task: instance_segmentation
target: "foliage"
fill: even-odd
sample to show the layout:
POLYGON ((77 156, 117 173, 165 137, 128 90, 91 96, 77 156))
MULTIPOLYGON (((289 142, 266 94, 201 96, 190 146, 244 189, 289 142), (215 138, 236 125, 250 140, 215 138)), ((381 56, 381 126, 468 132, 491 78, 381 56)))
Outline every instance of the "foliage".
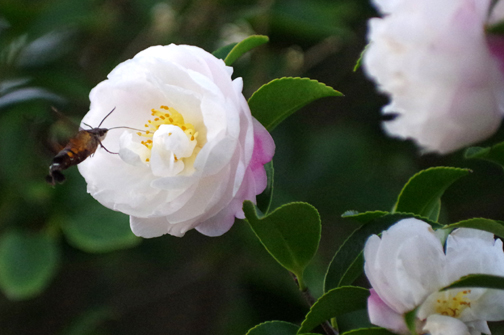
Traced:
MULTIPOLYGON (((0 4, 0 185, 0 288, 5 297, 0 303, 2 334, 137 334, 143 332, 197 334, 298 334, 323 333, 326 326, 337 328, 341 334, 390 334, 387 330, 370 326, 364 311, 368 292, 362 279, 362 249, 370 234, 379 234, 403 217, 417 217, 430 223, 434 229, 477 228, 504 237, 502 224, 503 208, 502 144, 495 145, 495 139, 503 141, 502 131, 482 147, 468 149, 465 160, 459 151, 449 156, 419 155, 411 144, 387 138, 378 127, 383 100, 365 80, 361 70, 352 71, 365 45, 363 25, 374 13, 367 0, 331 0, 258 2, 244 1, 159 1, 93 2, 65 0, 31 2, 6 0, 0 4), (43 180, 56 145, 70 136, 89 107, 88 93, 114 66, 150 45, 172 43, 202 46, 234 67, 234 77, 244 77, 244 91, 254 116, 273 134, 277 149, 274 163, 267 164, 268 187, 255 204, 244 203, 246 222, 237 221, 230 233, 212 240, 192 232, 182 239, 167 236, 143 241, 131 234, 127 216, 103 208, 87 194, 84 183, 76 170, 68 170, 67 183, 51 189, 43 180), (63 112, 63 118, 51 112, 52 105, 63 112), (291 279, 287 271, 295 273, 299 287, 291 279)), ((503 288, 501 277, 467 276, 451 286, 503 288)))

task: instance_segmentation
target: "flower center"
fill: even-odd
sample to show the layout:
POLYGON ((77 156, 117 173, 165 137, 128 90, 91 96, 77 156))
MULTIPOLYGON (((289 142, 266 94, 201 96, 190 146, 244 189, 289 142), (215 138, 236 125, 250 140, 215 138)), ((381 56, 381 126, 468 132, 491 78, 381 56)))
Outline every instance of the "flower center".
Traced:
POLYGON ((457 318, 461 315, 462 311, 466 308, 471 307, 471 303, 469 298, 466 296, 472 291, 470 290, 459 291, 454 297, 451 292, 442 292, 443 297, 436 300, 435 309, 436 313, 443 315, 457 318))
MULTIPOLYGON (((153 146, 153 138, 156 131, 163 125, 173 125, 179 127, 186 135, 191 142, 196 140, 198 134, 192 124, 186 123, 182 115, 176 110, 174 108, 162 105, 159 109, 151 109, 151 114, 154 118, 150 120, 144 125, 147 129, 144 133, 140 132, 136 133, 140 136, 149 138, 140 142, 151 151, 153 146)), ((145 159, 146 163, 150 161, 150 155, 145 159)), ((179 159, 175 154, 174 156, 175 162, 179 159)), ((172 133, 167 134, 171 135, 172 133)))

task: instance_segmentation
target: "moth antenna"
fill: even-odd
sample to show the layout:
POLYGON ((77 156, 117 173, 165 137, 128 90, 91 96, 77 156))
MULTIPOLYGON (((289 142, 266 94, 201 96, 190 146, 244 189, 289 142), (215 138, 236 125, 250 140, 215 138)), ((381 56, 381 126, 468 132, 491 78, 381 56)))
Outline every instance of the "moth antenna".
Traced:
POLYGON ((102 120, 98 126, 97 128, 101 128, 100 127, 108 116, 117 108, 115 106, 102 120))
POLYGON ((118 153, 109 151, 102 143, 98 138, 98 141, 101 147, 106 151, 111 154, 120 154, 118 153))
POLYGON ((116 127, 108 128, 108 130, 117 129, 130 129, 142 132, 146 132, 146 130, 143 130, 135 128, 124 126, 120 126, 116 127))
POLYGON ((56 107, 52 106, 51 107, 52 111, 59 115, 63 117, 66 117, 64 114, 59 111, 56 107))
POLYGON ((86 123, 82 123, 87 126, 91 129, 93 129, 93 127, 86 123))

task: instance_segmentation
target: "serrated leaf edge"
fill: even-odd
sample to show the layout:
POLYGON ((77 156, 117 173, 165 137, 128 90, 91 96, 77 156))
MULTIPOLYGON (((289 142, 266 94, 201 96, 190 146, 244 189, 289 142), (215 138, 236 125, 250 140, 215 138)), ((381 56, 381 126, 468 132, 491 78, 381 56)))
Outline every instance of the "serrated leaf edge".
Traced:
MULTIPOLYGON (((410 183, 419 176, 434 170, 444 170, 461 171, 459 172, 465 171, 466 175, 472 172, 472 170, 464 168, 451 167, 439 166, 435 166, 437 167, 432 167, 418 172, 411 177, 409 179, 406 183, 401 190, 401 191, 397 198, 396 203, 395 203, 393 212, 395 212, 396 208, 399 203, 399 201, 410 183)), ((463 177, 462 175, 460 178, 463 177)), ((456 181, 455 179, 454 182, 456 181)))
POLYGON ((251 331, 252 331, 265 324, 269 324, 278 323, 286 324, 298 327, 299 330, 299 326, 295 325, 295 324, 284 321, 274 320, 271 321, 268 321, 261 323, 257 325, 252 328, 251 328, 247 331, 246 335, 249 335, 251 331))
MULTIPOLYGON (((278 207, 274 210, 266 215, 259 217, 257 214, 257 209, 255 205, 250 201, 248 200, 244 202, 250 203, 255 215, 258 220, 262 220, 266 218, 285 207, 296 204, 300 204, 307 205, 314 209, 317 214, 320 222, 321 221, 320 214, 316 208, 312 205, 306 202, 291 202, 278 207)), ((263 242, 261 238, 260 238, 252 227, 253 230, 256 235, 268 252, 281 266, 285 268, 289 271, 292 271, 286 268, 281 261, 279 261, 276 257, 263 242)), ((296 260, 296 264, 298 268, 296 271, 302 268, 301 273, 295 273, 298 278, 301 277, 305 267, 301 267, 296 260)), ((286 244, 289 251, 291 250, 287 242, 286 244)), ((321 234, 319 234, 319 244, 320 242, 321 234)), ((282 241, 286 242, 286 240, 282 237, 282 241)), ((311 258, 313 258, 313 254, 311 258)))
MULTIPOLYGON (((309 82, 313 82, 323 86, 333 91, 335 94, 325 95, 321 97, 338 96, 344 96, 342 93, 336 90, 332 87, 313 79, 305 77, 284 77, 280 78, 277 78, 263 85, 251 95, 251 96, 248 100, 249 105, 251 100, 263 89, 268 86, 273 85, 281 81, 286 81, 299 80, 309 82)), ((272 131, 280 122, 285 114, 289 114, 290 111, 299 109, 315 100, 310 100, 305 103, 300 104, 290 109, 288 109, 286 113, 281 114, 271 122, 267 125, 263 125, 268 131, 272 131)))
POLYGON ((229 52, 224 60, 225 64, 229 66, 240 57, 247 52, 253 49, 253 48, 269 42, 269 37, 265 35, 250 35, 241 41, 235 44, 234 46, 229 52), (252 48, 249 49, 244 53, 240 55, 230 63, 228 63, 228 59, 229 55, 232 55, 234 51, 240 47, 245 41, 252 39, 252 38, 256 39, 257 38, 262 38, 264 41, 260 44, 257 45, 252 48))

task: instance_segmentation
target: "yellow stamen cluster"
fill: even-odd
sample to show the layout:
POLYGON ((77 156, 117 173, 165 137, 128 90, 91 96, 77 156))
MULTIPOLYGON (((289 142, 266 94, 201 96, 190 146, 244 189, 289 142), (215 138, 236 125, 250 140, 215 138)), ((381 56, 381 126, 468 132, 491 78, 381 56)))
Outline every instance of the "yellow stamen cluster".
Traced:
POLYGON ((461 315, 462 311, 466 308, 471 307, 471 303, 469 297, 468 299, 467 294, 471 293, 471 290, 466 290, 458 292, 458 294, 452 297, 451 294, 447 293, 447 297, 444 299, 438 299, 436 302, 436 313, 443 315, 457 318, 461 315))
MULTIPOLYGON (((154 134, 159 128, 162 125, 173 125, 177 126, 182 129, 191 141, 195 140, 198 134, 195 130, 193 125, 189 123, 185 123, 183 116, 177 111, 174 108, 162 105, 159 110, 155 109, 151 109, 151 114, 154 118, 148 121, 144 126, 148 129, 144 132, 138 132, 137 134, 140 136, 149 138, 146 140, 140 142, 149 149, 152 149, 153 143, 152 139, 154 134)), ((145 160, 149 163, 149 157, 145 160)), ((178 159, 175 157, 176 161, 178 159)))

